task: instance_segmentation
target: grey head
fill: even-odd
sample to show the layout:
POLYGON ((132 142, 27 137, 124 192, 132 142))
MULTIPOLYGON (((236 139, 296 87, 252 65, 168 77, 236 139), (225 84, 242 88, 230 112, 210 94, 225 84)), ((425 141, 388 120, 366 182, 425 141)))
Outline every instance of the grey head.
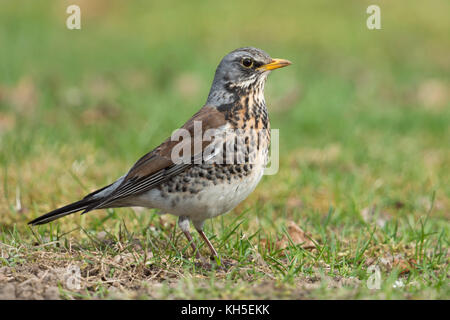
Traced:
POLYGON ((263 95, 264 86, 267 76, 272 70, 286 66, 292 63, 287 60, 279 59, 273 59, 264 51, 260 49, 252 47, 245 47, 236 49, 225 56, 221 61, 216 70, 215 75, 206 104, 212 106, 218 106, 233 102, 237 97, 240 92, 245 92, 254 88, 259 88, 263 95))

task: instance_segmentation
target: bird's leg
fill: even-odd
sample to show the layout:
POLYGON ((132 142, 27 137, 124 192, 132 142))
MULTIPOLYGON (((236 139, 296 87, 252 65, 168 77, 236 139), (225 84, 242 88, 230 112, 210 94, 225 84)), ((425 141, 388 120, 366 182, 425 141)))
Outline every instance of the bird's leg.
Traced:
POLYGON ((205 234, 202 229, 197 229, 198 232, 208 246, 211 252, 213 257, 219 258, 217 252, 205 234))
POLYGON ((197 248, 191 235, 189 231, 189 219, 185 216, 180 216, 178 222, 178 224, 180 228, 183 232, 188 240, 192 248, 193 249, 197 259, 201 259, 201 256, 197 248))
POLYGON ((195 228, 209 248, 213 257, 219 259, 217 252, 209 240, 206 235, 203 231, 203 228, 204 220, 195 220, 191 221, 193 222, 195 228))

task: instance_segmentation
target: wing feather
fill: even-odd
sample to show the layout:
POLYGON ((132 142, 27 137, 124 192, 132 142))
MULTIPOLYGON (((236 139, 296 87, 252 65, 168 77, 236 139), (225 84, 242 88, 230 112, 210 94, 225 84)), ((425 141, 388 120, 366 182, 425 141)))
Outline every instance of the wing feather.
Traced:
MULTIPOLYGON (((174 163, 171 158, 172 150, 179 142, 168 138, 165 142, 138 160, 125 177, 120 185, 100 202, 87 207, 83 213, 99 208, 114 207, 114 202, 143 193, 157 186, 193 166, 195 160, 201 158, 203 151, 209 144, 209 142, 202 142, 201 150, 200 154, 193 154, 190 163, 174 163)), ((194 121, 200 121, 202 124, 202 133, 209 129, 218 129, 226 125, 225 115, 213 107, 205 106, 199 111, 181 128, 189 131, 191 138, 194 134, 194 121)), ((192 155, 194 148, 194 139, 190 140, 192 155)))

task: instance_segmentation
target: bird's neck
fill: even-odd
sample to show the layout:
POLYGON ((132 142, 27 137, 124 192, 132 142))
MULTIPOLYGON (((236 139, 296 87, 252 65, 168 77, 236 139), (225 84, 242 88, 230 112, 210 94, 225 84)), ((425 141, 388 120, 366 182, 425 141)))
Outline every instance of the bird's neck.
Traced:
POLYGON ((264 95, 264 82, 257 82, 247 86, 234 86, 230 84, 226 84, 222 90, 216 90, 209 95, 207 104, 216 107, 219 111, 224 113, 226 118, 233 127, 241 129, 269 129, 269 120, 264 95))

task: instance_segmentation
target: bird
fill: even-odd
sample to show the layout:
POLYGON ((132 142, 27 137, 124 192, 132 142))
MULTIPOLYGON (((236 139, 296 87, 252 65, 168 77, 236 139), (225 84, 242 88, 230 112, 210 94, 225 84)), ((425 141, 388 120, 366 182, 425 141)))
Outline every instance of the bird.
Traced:
POLYGON ((264 96, 264 89, 267 77, 273 70, 288 66, 292 62, 284 59, 273 59, 263 50, 252 47, 243 47, 232 51, 223 57, 216 69, 214 77, 206 102, 202 108, 160 145, 140 158, 128 172, 112 183, 87 195, 82 199, 51 211, 29 222, 32 226, 45 224, 60 218, 80 211, 84 214, 93 210, 100 209, 126 207, 139 207, 159 209, 163 213, 169 213, 178 217, 178 225, 186 237, 197 258, 202 258, 190 232, 191 222, 211 252, 211 258, 220 257, 204 232, 203 227, 206 220, 227 213, 248 197, 260 181, 268 162, 268 154, 270 143, 270 123, 264 96), (209 139, 205 135, 209 131, 209 139))

